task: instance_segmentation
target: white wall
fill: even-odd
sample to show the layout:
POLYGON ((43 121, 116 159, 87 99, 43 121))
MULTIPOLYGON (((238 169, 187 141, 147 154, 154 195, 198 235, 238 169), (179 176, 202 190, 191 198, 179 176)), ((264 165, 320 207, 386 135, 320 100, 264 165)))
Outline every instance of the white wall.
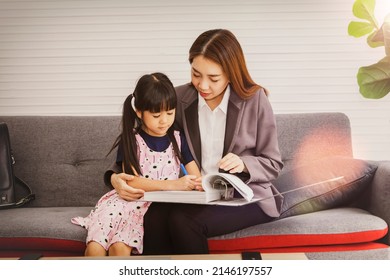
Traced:
MULTIPOLYGON (((347 24, 353 19, 352 10, 353 0, 199 0, 195 1, 175 0, 164 1, 88 0, 8 0, 0 0, 0 115, 119 115, 124 98, 132 91, 136 81, 144 72, 161 71, 167 73, 176 85, 188 82, 190 76, 187 53, 192 41, 204 30, 215 28, 226 28, 232 30, 241 42, 253 78, 271 91, 270 99, 276 113, 339 111, 346 113, 350 117, 352 125, 355 157, 384 160, 390 160, 390 95, 380 100, 366 100, 359 93, 355 75, 359 67, 375 63, 384 56, 384 48, 372 49, 367 46, 364 38, 357 39, 347 35, 347 24)), ((390 12, 389 0, 377 0, 377 4, 390 12)))

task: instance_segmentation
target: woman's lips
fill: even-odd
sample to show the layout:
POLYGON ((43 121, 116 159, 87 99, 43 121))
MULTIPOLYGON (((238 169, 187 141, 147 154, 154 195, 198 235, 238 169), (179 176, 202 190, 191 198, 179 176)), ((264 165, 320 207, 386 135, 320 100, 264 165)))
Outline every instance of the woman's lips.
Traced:
POLYGON ((202 95, 200 96, 204 98, 208 96, 209 94, 210 93, 199 92, 200 95, 202 95))

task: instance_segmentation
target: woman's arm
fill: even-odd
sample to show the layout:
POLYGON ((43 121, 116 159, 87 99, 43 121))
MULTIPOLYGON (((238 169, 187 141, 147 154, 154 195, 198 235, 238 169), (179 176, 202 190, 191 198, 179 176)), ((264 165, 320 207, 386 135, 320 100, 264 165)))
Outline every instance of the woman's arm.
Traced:
POLYGON ((127 182, 132 181, 135 177, 135 176, 124 173, 118 173, 120 174, 112 173, 110 178, 111 184, 115 189, 119 196, 125 200, 130 201, 136 200, 140 198, 144 195, 144 190, 135 188, 128 185, 127 182))
POLYGON ((256 95, 245 101, 245 105, 244 110, 240 111, 240 115, 236 116, 234 111, 231 112, 229 128, 238 130, 235 135, 232 150, 220 160, 219 167, 227 172, 234 173, 243 173, 243 178, 248 178, 247 182, 268 182, 276 178, 283 166, 279 149, 277 135, 275 119, 271 106, 267 97, 263 91, 259 91, 256 95))
POLYGON ((119 196, 125 200, 130 201, 136 200, 140 198, 144 195, 144 190, 134 188, 126 184, 126 182, 133 179, 135 176, 123 173, 122 174, 121 165, 114 162, 110 167, 104 174, 104 181, 106 185, 110 188, 114 188, 119 196))
POLYGON ((244 163, 250 177, 248 182, 269 182, 277 177, 283 167, 283 161, 282 163, 278 142, 275 118, 272 108, 267 96, 260 90, 257 101, 259 105, 256 116, 256 126, 254 130, 254 134, 256 140, 252 150, 251 149, 252 154, 247 150, 240 154, 239 153, 241 159, 244 163))

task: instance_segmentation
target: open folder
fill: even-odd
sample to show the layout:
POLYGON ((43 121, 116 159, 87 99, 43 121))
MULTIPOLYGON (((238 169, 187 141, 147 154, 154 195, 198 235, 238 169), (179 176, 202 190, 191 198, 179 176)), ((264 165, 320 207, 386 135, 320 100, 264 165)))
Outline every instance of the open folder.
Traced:
POLYGON ((278 194, 263 198, 254 197, 253 190, 238 177, 234 175, 226 173, 213 173, 202 176, 202 186, 205 191, 157 191, 145 192, 144 197, 140 200, 155 202, 185 203, 192 204, 204 204, 213 205, 234 206, 238 206, 261 201, 272 198, 276 196, 295 191, 305 188, 309 188, 327 182, 331 182, 340 179, 344 177, 338 177, 308 185, 303 186, 278 194), (239 193, 239 197, 234 195, 235 190, 239 193))
POLYGON ((212 173, 202 176, 202 186, 205 191, 157 191, 145 192, 144 196, 142 200, 156 202, 190 203, 194 204, 227 205, 243 205, 257 201, 253 199, 254 195, 252 189, 236 176, 231 174, 223 173, 212 173), (234 197, 234 188, 239 193, 241 197, 234 197))

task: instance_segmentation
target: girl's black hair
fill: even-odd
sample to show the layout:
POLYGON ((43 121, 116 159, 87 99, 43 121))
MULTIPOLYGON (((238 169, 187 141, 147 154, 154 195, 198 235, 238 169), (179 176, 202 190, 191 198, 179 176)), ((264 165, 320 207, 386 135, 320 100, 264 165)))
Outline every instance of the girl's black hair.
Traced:
MULTIPOLYGON (((137 146, 135 134, 140 132, 142 121, 137 115, 133 108, 132 103, 134 104, 136 109, 141 112, 148 111, 152 113, 157 113, 161 111, 168 111, 176 108, 177 104, 177 99, 175 90, 173 85, 169 78, 163 73, 156 72, 156 73, 143 75, 138 81, 136 86, 134 92, 127 97, 124 103, 121 123, 122 131, 115 141, 109 153, 111 153, 118 145, 122 145, 123 151, 123 162, 124 172, 128 174, 139 175, 143 175, 140 168, 139 159, 137 153, 137 146)), ((180 162, 183 160, 176 140, 174 136, 173 126, 170 126, 167 133, 172 144, 176 155, 180 162)))

